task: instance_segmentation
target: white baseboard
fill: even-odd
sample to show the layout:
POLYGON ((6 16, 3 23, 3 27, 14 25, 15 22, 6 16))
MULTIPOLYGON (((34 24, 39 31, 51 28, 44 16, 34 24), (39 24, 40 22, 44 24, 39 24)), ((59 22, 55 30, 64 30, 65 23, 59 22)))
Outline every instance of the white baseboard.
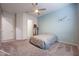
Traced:
POLYGON ((75 43, 72 43, 64 41, 57 41, 59 42, 72 45, 77 46, 79 45, 75 43))
POLYGON ((0 50, 0 52, 1 52, 10 56, 11 54, 7 52, 3 51, 5 50, 0 50))
POLYGON ((17 41, 22 40, 28 40, 26 39, 15 39, 17 40, 11 39, 7 39, 5 40, 1 40, 1 42, 7 42, 16 41, 19 40, 17 41))
POLYGON ((1 40, 1 42, 7 42, 16 41, 13 39, 9 39, 5 40, 1 40))

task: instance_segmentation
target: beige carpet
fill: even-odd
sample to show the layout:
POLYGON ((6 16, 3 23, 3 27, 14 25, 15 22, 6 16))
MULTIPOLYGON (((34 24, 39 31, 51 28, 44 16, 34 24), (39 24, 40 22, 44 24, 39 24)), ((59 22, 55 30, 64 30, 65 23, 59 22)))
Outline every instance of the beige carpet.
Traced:
POLYGON ((2 46, 0 47, 2 51, 0 51, 0 55, 4 56, 5 55, 6 56, 7 55, 8 56, 8 55, 11 55, 11 56, 73 56, 74 55, 74 56, 78 56, 79 55, 79 51, 78 49, 77 46, 72 46, 73 45, 63 44, 63 43, 56 43, 52 45, 48 50, 44 50, 34 46, 32 44, 30 44, 28 40, 19 40, 19 41, 17 40, 18 41, 8 42, 8 43, 2 43, 2 46), (5 51, 5 52, 2 52, 2 51, 5 51), (7 53, 4 53, 7 52, 7 53), (8 53, 8 54, 7 54, 8 53))

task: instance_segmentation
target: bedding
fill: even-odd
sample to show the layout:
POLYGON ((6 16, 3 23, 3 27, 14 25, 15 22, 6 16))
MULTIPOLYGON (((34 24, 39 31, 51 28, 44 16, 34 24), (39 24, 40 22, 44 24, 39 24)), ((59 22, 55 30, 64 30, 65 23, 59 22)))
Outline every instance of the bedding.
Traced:
POLYGON ((51 45, 57 41, 57 39, 56 35, 52 34, 40 34, 42 35, 37 35, 30 38, 30 43, 32 43, 34 45, 43 49, 48 49, 51 45))

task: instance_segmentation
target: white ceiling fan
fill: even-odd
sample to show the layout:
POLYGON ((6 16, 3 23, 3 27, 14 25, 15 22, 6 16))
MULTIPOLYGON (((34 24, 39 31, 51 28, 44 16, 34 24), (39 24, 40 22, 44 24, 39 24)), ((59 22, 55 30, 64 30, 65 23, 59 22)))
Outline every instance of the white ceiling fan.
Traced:
POLYGON ((32 11, 27 12, 30 13, 35 13, 36 15, 40 15, 41 13, 42 12, 46 10, 46 8, 40 8, 38 7, 38 3, 32 3, 33 8, 32 11))

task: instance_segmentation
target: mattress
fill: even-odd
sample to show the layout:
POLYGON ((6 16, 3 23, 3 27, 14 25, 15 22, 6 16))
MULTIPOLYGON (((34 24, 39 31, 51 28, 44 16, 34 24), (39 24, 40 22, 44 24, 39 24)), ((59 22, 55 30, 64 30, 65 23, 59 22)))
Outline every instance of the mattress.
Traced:
POLYGON ((43 49, 47 49, 53 44, 57 41, 57 36, 53 34, 40 34, 42 35, 37 35, 30 38, 30 43, 31 43, 36 46, 43 49))

